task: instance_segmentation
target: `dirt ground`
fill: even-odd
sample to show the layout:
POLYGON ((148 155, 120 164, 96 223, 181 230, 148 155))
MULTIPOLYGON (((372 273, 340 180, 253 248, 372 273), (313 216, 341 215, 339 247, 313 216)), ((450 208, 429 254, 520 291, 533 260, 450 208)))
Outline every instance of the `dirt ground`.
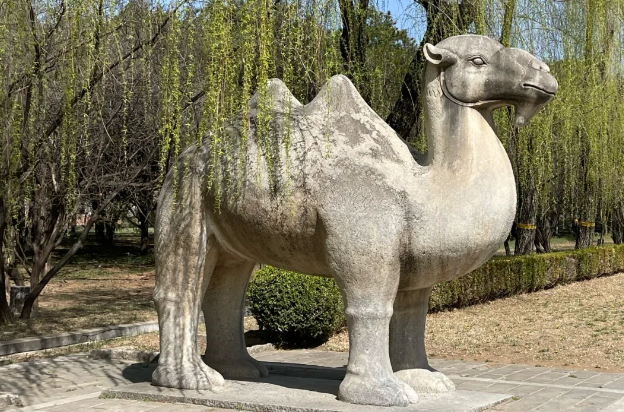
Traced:
POLYGON ((157 319, 151 296, 154 285, 153 271, 132 273, 123 267, 106 268, 90 269, 88 277, 79 277, 84 271, 72 271, 69 276, 60 276, 49 284, 44 290, 40 298, 39 309, 35 318, 27 321, 18 321, 12 325, 0 326, 0 341, 30 336, 45 335, 81 329, 86 329, 111 325, 138 322, 157 319))
MULTIPOLYGON (((599 369, 603 371, 624 372, 624 273, 612 276, 567 285, 540 292, 512 297, 453 311, 429 314, 426 331, 426 344, 429 355, 437 358, 472 360, 533 365, 599 369)), ((330 350, 344 351, 348 349, 348 335, 344 332, 333 337, 323 348, 330 350)))

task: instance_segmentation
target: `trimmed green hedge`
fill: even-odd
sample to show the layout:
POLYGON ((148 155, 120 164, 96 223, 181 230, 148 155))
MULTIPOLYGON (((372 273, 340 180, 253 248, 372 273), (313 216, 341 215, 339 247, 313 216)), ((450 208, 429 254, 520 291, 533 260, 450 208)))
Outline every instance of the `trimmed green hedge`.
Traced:
MULTIPOLYGON (((587 249, 516 257, 496 257, 471 273, 452 281, 435 285, 430 298, 430 312, 462 307, 514 295, 533 292, 576 281, 585 280, 624 271, 624 245, 610 247, 596 247, 587 249)), ((251 310, 261 329, 268 331, 277 342, 289 346, 313 346, 323 342, 344 324, 343 306, 340 293, 333 279, 308 276, 271 267, 265 267, 256 273, 254 280, 250 284, 248 295, 251 310)))
POLYGON ((323 343, 340 329, 345 323, 343 304, 340 292, 334 280, 330 278, 309 276, 266 266, 257 272, 249 287, 247 296, 250 309, 261 330, 268 332, 271 338, 279 344, 285 346, 294 347, 317 346, 323 343))
POLYGON ((597 247, 579 250, 514 257, 495 258, 469 274, 452 281, 436 285, 433 290, 430 300, 430 312, 462 307, 503 297, 551 288, 557 285, 604 276, 624 271, 624 244, 612 247, 597 247))

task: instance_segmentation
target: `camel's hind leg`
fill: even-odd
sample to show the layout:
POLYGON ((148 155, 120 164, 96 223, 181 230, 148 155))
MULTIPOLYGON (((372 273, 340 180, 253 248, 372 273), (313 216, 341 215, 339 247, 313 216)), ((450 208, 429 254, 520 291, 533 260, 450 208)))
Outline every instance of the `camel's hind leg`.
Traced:
POLYGON ((425 325, 429 304, 429 299, 431 288, 424 289, 399 291, 394 302, 394 309, 390 327, 390 359, 396 376, 420 393, 436 393, 452 391, 456 388, 452 381, 447 377, 429 366, 425 346, 425 325))
POLYGON ((243 322, 244 318, 245 296, 248 283, 255 264, 254 262, 236 260, 222 257, 215 268, 203 301, 202 309, 204 313, 206 328, 206 350, 204 361, 227 378, 256 378, 268 376, 267 368, 248 354, 245 343, 243 322))
POLYGON ((224 385, 224 379, 219 373, 204 364, 197 350, 197 330, 200 305, 217 258, 219 246, 214 237, 208 234, 201 202, 201 183, 198 177, 190 175, 181 186, 178 195, 178 204, 173 208, 173 190, 166 189, 159 202, 155 240, 156 274, 156 286, 154 292, 154 301, 158 313, 160 332, 160 354, 158 366, 154 372, 152 377, 154 385, 186 389, 212 389, 224 385))

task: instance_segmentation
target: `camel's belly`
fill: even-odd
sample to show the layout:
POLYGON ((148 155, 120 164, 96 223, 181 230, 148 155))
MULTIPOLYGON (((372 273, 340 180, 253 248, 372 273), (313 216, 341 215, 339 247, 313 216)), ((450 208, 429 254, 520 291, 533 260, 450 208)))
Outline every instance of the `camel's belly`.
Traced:
POLYGON ((210 213, 209 231, 217 236, 219 244, 231 254, 240 258, 312 275, 328 275, 320 241, 322 238, 318 234, 316 205, 295 194, 290 196, 286 202, 270 201, 268 196, 259 201, 249 198, 234 207, 224 207, 218 212, 210 213))

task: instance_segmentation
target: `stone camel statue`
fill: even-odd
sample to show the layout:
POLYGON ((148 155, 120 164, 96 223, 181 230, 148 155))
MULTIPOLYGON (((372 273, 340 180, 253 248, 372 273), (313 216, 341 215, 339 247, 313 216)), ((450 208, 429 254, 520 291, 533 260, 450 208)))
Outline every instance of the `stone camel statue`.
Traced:
POLYGON ((366 104, 346 76, 333 76, 311 103, 302 106, 278 79, 268 82, 273 107, 272 132, 263 140, 252 136, 259 104, 257 95, 250 102, 250 129, 246 145, 242 146, 240 118, 226 126, 232 153, 211 168, 210 138, 189 148, 181 156, 176 191, 173 172, 167 175, 158 203, 155 238, 156 282, 154 297, 159 318, 161 355, 152 382, 160 386, 191 389, 219 389, 227 378, 257 378, 267 376, 268 370, 246 352, 243 331, 243 312, 246 288, 256 261, 312 275, 334 277, 342 293, 348 325, 350 348, 347 373, 339 388, 339 399, 352 403, 386 406, 416 403, 418 392, 453 391, 452 381, 429 366, 423 341, 429 294, 434 284, 460 277, 485 263, 505 241, 514 218, 516 203, 514 178, 509 159, 494 130, 493 109, 508 105, 515 106, 515 123, 522 127, 554 96, 558 86, 547 65, 525 51, 506 47, 487 37, 466 34, 425 46, 426 69, 424 74, 425 124, 428 147, 426 156, 418 155, 366 104), (196 339, 200 307, 205 316, 207 347, 203 361, 198 353, 196 339))

